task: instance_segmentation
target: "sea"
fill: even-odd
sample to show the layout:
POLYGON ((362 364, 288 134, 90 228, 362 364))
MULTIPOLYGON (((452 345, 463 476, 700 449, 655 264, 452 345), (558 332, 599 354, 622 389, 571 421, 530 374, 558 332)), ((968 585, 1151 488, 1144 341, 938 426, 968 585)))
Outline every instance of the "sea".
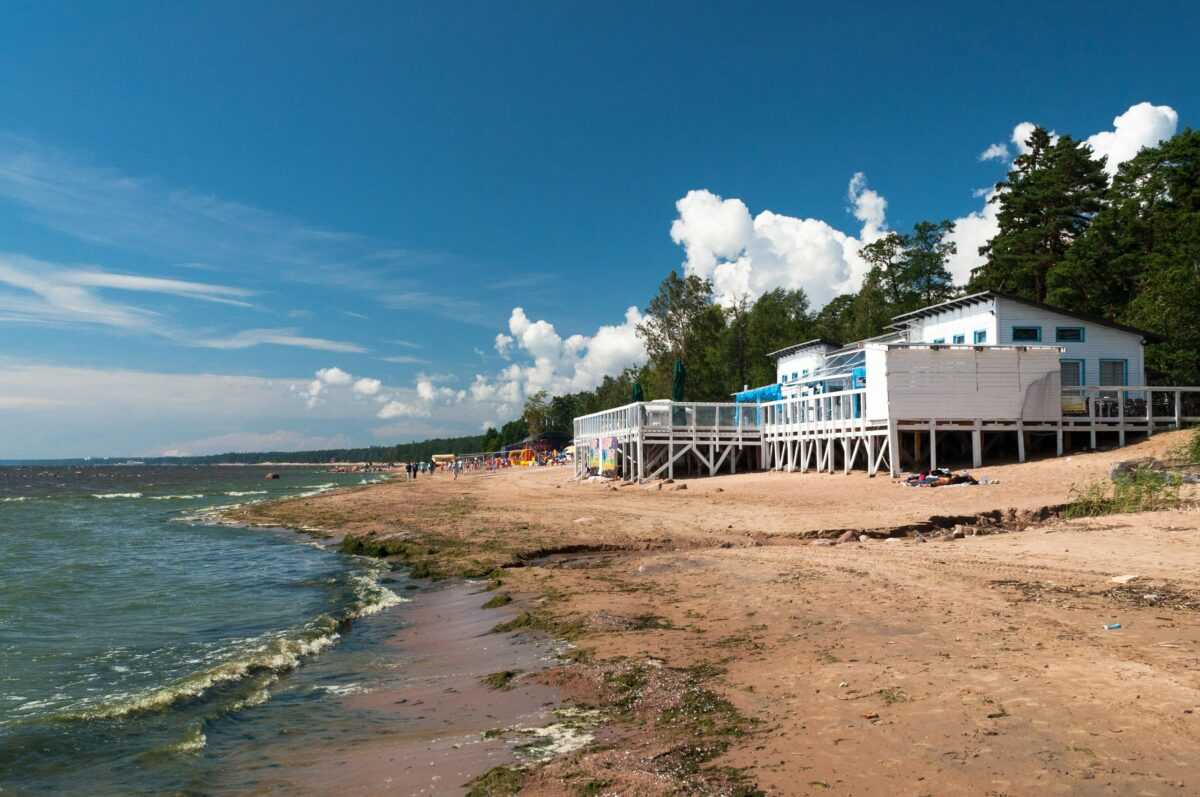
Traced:
POLYGON ((282 754, 336 736, 341 742, 378 732, 372 717, 350 714, 338 698, 386 682, 395 664, 379 654, 378 643, 401 626, 405 591, 417 587, 382 561, 343 554, 308 536, 281 529, 253 529, 222 523, 221 510, 248 502, 319 493, 383 478, 377 474, 332 473, 320 468, 276 468, 282 478, 266 479, 267 468, 124 465, 96 467, 0 467, 0 794, 240 794, 253 791, 282 754))

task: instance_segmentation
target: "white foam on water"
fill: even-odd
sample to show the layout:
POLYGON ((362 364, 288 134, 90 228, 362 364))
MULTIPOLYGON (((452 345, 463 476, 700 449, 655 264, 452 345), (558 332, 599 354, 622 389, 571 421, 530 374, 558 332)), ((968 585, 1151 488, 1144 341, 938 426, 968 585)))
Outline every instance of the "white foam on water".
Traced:
POLYGON ((204 495, 200 494, 182 494, 178 495, 173 495, 151 496, 149 500, 192 500, 204 498, 204 495))
POLYGON ((142 492, 127 492, 125 493, 115 493, 93 494, 93 497, 99 499, 119 499, 123 498, 128 499, 135 499, 144 497, 142 492))
POLYGON ((6 503, 7 502, 23 502, 31 499, 27 496, 16 496, 14 497, 7 497, 0 499, 0 502, 6 503))
POLYGON ((251 495, 263 495, 269 492, 265 490, 250 490, 246 491, 228 491, 223 494, 233 497, 241 497, 251 495))

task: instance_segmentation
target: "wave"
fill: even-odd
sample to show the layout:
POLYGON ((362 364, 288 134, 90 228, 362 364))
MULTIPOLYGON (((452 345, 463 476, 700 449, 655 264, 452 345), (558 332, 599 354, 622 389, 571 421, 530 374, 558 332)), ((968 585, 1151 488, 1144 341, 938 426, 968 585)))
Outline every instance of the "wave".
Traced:
POLYGON ((318 484, 312 485, 304 485, 305 488, 314 489, 330 489, 335 487, 336 483, 331 482, 329 483, 318 484))
POLYGON ((0 498, 0 503, 15 502, 23 502, 32 499, 27 496, 15 496, 13 497, 8 497, 0 498))
POLYGON ((177 495, 150 496, 150 500, 191 500, 204 498, 204 495, 200 494, 181 494, 177 495))
POLYGON ((122 498, 131 499, 143 498, 143 493, 139 492, 127 492, 125 493, 115 493, 93 494, 93 497, 99 499, 118 499, 122 498))
POLYGON ((225 495, 233 497, 239 497, 251 495, 261 495, 269 493, 265 490, 251 490, 247 491, 229 491, 225 492, 225 495))
MULTIPOLYGON (((270 700, 269 688, 282 674, 300 666, 303 660, 337 644, 344 629, 354 620, 376 614, 388 608, 409 601, 379 583, 379 577, 389 570, 388 565, 371 561, 368 572, 350 575, 355 598, 345 610, 337 615, 322 614, 305 624, 299 631, 275 633, 255 640, 255 644, 236 657, 179 679, 168 685, 141 693, 109 696, 100 704, 46 716, 51 721, 117 720, 136 715, 166 710, 178 703, 199 698, 214 688, 252 678, 250 693, 227 706, 223 711, 236 711, 270 700)), ((204 747, 202 739, 192 751, 204 747)))

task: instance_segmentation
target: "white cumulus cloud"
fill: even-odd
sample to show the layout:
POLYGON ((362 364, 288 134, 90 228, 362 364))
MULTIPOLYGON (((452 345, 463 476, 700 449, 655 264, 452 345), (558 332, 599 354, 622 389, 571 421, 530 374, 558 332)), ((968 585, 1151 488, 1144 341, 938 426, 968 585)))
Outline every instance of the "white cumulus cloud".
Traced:
POLYGON ((352 379, 350 374, 337 367, 321 368, 316 373, 316 377, 321 381, 329 385, 346 385, 351 383, 352 379))
POLYGON ((1002 143, 994 143, 986 148, 979 156, 979 161, 997 160, 1006 161, 1010 154, 1007 146, 1002 143))
POLYGON ((725 305, 743 297, 754 298, 774 288, 804 289, 814 304, 819 307, 838 294, 858 289, 868 269, 858 250, 886 233, 886 198, 868 187, 864 174, 856 172, 849 182, 847 192, 851 213, 862 225, 857 237, 842 232, 823 220, 793 217, 765 210, 752 217, 744 201, 735 198, 725 199, 705 189, 691 191, 676 203, 678 215, 671 228, 671 238, 685 249, 685 272, 712 280, 718 300, 725 305))
POLYGON ((377 379, 363 377, 354 382, 353 387, 353 391, 357 394, 365 396, 373 396, 379 393, 382 387, 382 382, 377 379))
POLYGON ((1134 158, 1144 147, 1152 147, 1175 135, 1178 123, 1178 113, 1168 105, 1156 106, 1144 101, 1132 106, 1113 120, 1114 129, 1110 131, 1101 131, 1087 138, 1087 143, 1091 146, 1097 157, 1107 156, 1106 170, 1110 176, 1115 175, 1121 163, 1134 158))

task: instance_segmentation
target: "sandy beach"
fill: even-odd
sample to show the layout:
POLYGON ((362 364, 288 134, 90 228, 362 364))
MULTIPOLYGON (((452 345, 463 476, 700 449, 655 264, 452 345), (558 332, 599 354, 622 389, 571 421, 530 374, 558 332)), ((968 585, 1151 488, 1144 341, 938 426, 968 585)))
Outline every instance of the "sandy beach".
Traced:
MULTIPOLYGON (((1200 682, 1196 676, 1200 630, 1193 621, 1200 606, 1200 514, 1192 504, 1170 511, 1066 521, 1056 516, 1075 488, 1105 478, 1114 461, 1166 454, 1183 439, 1175 432, 1123 449, 979 469, 993 484, 912 489, 882 476, 762 473, 640 485, 573 482, 569 469, 552 468, 403 481, 242 509, 240 521, 343 532, 431 577, 472 576, 513 601, 494 615, 511 629, 484 639, 567 639, 574 647, 531 678, 568 706, 601 712, 593 744, 521 770, 498 770, 474 793, 583 794, 1097 794, 1189 794, 1198 789, 1194 753, 1199 740, 1200 682)), ((379 749, 339 751, 342 772, 403 779, 409 756, 384 756, 390 740, 379 749)), ((465 783, 495 763, 485 758, 455 765, 465 783)), ((406 779, 403 793, 463 793, 460 783, 423 792, 406 779)), ((314 793, 345 791, 334 778, 310 782, 314 793)))

